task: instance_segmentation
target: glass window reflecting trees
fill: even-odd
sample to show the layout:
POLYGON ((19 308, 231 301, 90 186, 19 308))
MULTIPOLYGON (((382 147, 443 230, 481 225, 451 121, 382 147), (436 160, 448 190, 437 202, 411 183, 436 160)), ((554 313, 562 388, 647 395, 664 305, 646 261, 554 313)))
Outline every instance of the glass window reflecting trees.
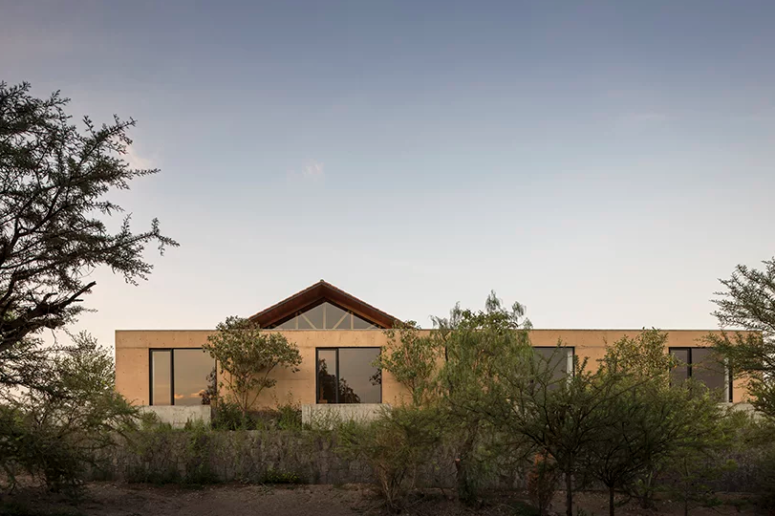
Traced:
POLYGON ((379 357, 380 348, 317 348, 316 381, 316 403, 381 403, 381 370, 371 364, 379 357))
POLYGON ((684 347, 680 348, 669 348, 669 352, 675 357, 677 364, 670 372, 671 386, 683 386, 689 378, 706 386, 721 400, 731 402, 733 398, 732 379, 729 371, 723 359, 712 348, 704 347, 684 347))
POLYGON ((573 375, 574 360, 573 362, 574 352, 574 347, 541 347, 537 346, 533 348, 538 357, 553 371, 553 382, 563 378, 569 374, 573 375))
POLYGON ((209 404, 208 388, 215 383, 215 361, 209 354, 200 348, 184 348, 180 349, 150 349, 150 405, 172 405, 185 406, 209 404))

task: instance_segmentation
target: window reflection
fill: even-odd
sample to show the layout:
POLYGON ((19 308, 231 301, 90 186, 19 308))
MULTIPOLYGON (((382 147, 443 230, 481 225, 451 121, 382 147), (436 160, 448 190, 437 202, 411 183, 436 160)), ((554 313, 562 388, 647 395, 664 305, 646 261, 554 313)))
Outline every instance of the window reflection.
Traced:
POLYGON ((380 348, 338 348, 334 349, 317 349, 317 377, 318 403, 381 403, 381 370, 371 364, 379 357, 380 348))
POLYGON ((670 370, 670 381, 672 386, 682 386, 689 379, 689 364, 690 362, 688 349, 671 349, 670 351, 676 361, 676 365, 670 370))
POLYGON ((151 351, 151 383, 152 387, 151 402, 152 405, 169 405, 171 402, 171 351, 167 350, 163 351, 151 351))
POLYGON ((176 405, 185 406, 209 404, 214 390, 215 380, 215 361, 208 353, 201 349, 191 349, 155 350, 151 351, 151 405, 176 405))
POLYGON ((690 378, 695 382, 705 385, 719 401, 730 401, 732 397, 732 391, 726 366, 723 360, 712 348, 702 347, 690 347, 686 348, 670 348, 670 352, 676 359, 678 363, 671 371, 671 386, 681 386, 690 378))
POLYGON ((174 365, 174 404, 186 406, 203 404, 208 386, 208 380, 215 366, 214 360, 206 351, 199 349, 177 349, 173 351, 174 365))
POLYGON ((566 377, 572 370, 574 348, 570 347, 535 347, 533 348, 540 360, 542 367, 546 367, 552 371, 552 381, 553 383, 566 377))
POLYGON ((336 350, 318 350, 317 366, 318 372, 317 390, 318 389, 317 403, 337 403, 337 386, 336 363, 336 350))

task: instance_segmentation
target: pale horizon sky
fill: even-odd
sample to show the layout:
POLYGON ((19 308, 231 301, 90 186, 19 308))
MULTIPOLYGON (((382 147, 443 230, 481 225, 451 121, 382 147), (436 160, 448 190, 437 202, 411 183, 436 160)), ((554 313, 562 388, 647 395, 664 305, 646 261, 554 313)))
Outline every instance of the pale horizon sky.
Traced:
POLYGON ((131 191, 112 196, 131 212, 138 232, 158 216, 164 232, 182 244, 161 257, 151 249, 146 256, 155 267, 150 279, 134 288, 103 269, 92 274, 98 283, 85 305, 98 311, 84 315, 74 330, 86 329, 112 347, 115 329, 209 329, 229 315, 250 315, 322 279, 389 313, 430 327, 429 315, 445 315, 458 300, 464 307, 481 308, 490 289, 506 302, 521 301, 536 328, 717 328, 710 299, 738 262, 754 266, 775 255, 773 236, 775 173, 775 3, 770 1, 536 2, 129 2, 0 0, 0 79, 12 84, 29 80, 37 97, 58 90, 71 99, 69 113, 108 122, 113 113, 138 120, 130 162, 160 168, 161 174, 136 181, 131 191))

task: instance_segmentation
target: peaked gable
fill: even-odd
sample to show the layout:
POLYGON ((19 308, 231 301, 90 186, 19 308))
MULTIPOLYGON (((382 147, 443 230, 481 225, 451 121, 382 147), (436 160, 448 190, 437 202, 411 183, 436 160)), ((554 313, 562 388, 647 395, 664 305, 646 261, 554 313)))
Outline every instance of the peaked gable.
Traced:
MULTIPOLYGON (((322 280, 250 317, 250 321, 258 323, 260 327, 265 328, 277 327, 299 315, 322 305, 333 306, 353 314, 353 325, 345 329, 366 329, 358 326, 358 318, 372 327, 386 329, 394 326, 398 319, 378 309, 325 281, 322 280)), ((335 325, 335 329, 344 329, 344 326, 335 325)), ((314 329, 307 326, 298 329, 314 329)), ((324 327, 332 328, 327 323, 324 327)))

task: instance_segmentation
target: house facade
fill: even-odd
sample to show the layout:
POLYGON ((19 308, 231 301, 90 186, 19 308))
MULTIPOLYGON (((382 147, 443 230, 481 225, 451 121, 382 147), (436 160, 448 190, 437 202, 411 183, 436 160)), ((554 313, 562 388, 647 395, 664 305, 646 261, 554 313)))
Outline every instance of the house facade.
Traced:
MULTIPOLYGON (((322 280, 317 283, 254 315, 250 319, 268 330, 280 332, 299 348, 302 360, 298 373, 280 369, 272 373, 278 382, 274 387, 263 392, 256 404, 260 407, 271 407, 289 402, 309 406, 353 404, 399 404, 408 399, 408 392, 387 372, 380 371, 371 364, 388 342, 384 330, 395 326, 396 318, 322 280)), ((203 395, 215 366, 214 360, 201 348, 213 330, 117 330, 116 335, 116 389, 135 405, 162 407, 201 407, 208 399, 203 395)), ((745 384, 740 380, 733 381, 726 367, 713 359, 711 351, 703 340, 711 330, 666 330, 669 350, 684 364, 672 371, 672 381, 679 383, 689 376, 704 383, 717 392, 724 402, 746 402, 745 384)), ((573 358, 586 359, 592 367, 604 356, 607 345, 627 335, 635 338, 642 330, 563 330, 533 329, 529 335, 536 352, 558 360, 560 370, 572 371, 573 358), (565 346, 558 351, 558 340, 565 346)))

